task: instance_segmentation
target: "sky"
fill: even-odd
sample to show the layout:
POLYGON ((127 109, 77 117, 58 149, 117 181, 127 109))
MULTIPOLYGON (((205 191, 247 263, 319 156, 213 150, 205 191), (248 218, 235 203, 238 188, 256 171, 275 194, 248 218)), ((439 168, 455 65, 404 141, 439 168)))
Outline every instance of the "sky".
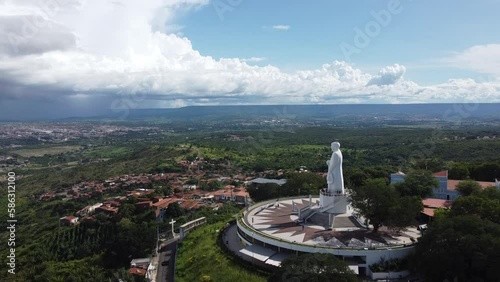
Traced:
POLYGON ((500 102, 500 16, 500 0, 468 0, 379 0, 336 1, 330 0, 146 0, 142 1, 126 0, 0 0, 0 119, 33 119, 90 116, 141 108, 168 108, 195 105, 290 104, 468 103, 500 102))

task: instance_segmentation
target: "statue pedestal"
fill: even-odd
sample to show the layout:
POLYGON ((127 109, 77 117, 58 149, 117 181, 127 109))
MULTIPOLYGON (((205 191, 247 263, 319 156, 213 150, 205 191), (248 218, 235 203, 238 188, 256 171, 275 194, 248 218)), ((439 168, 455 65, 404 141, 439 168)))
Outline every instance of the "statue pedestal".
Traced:
POLYGON ((347 209, 347 196, 346 194, 336 193, 330 193, 326 191, 321 191, 320 194, 320 208, 321 212, 324 212, 336 214, 342 214, 346 213, 347 209))

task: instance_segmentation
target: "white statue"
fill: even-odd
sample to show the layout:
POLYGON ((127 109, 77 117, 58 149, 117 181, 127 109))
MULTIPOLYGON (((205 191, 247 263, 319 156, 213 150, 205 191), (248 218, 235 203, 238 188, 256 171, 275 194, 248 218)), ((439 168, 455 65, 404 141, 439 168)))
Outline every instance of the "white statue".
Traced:
POLYGON ((326 162, 328 166, 328 172, 327 176, 328 190, 329 193, 342 194, 344 193, 344 185, 342 167, 342 163, 343 159, 342 154, 340 150, 340 143, 336 142, 331 142, 332 153, 331 158, 326 162))

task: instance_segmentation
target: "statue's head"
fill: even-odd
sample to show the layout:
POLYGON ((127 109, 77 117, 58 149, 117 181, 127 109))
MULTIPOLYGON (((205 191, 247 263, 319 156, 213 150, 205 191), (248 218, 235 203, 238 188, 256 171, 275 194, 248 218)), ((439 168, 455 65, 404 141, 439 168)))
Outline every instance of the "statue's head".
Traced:
POLYGON ((332 151, 337 151, 340 147, 340 143, 338 142, 333 142, 332 141, 331 146, 332 151))

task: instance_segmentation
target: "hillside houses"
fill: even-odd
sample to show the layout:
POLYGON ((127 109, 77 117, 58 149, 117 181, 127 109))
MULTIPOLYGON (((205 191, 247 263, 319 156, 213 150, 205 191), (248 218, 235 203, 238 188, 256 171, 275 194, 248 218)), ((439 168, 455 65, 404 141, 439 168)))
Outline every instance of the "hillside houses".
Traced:
POLYGON ((238 203, 248 205, 249 195, 245 188, 236 188, 236 187, 232 185, 228 185, 223 188, 225 189, 215 191, 212 193, 210 193, 214 196, 214 200, 222 202, 231 201, 238 203))
POLYGON ((248 205, 250 199, 245 187, 235 187, 231 185, 226 185, 223 189, 209 192, 197 189, 179 193, 166 197, 157 196, 149 198, 142 198, 152 193, 141 193, 142 191, 138 191, 139 197, 135 192, 131 193, 127 193, 127 197, 116 197, 102 202, 87 206, 77 212, 76 215, 83 217, 88 217, 100 213, 110 217, 116 217, 118 214, 123 201, 130 197, 134 197, 138 199, 134 204, 137 210, 152 210, 159 221, 163 220, 165 212, 170 204, 174 203, 178 203, 180 207, 186 210, 195 210, 204 207, 216 209, 220 206, 215 204, 222 203, 231 201, 243 205, 248 205))
POLYGON ((96 209, 96 213, 102 213, 109 216, 114 216, 118 214, 119 207, 114 207, 110 205, 102 205, 96 209))
MULTIPOLYGON (((170 173, 127 175, 116 176, 108 178, 101 182, 97 181, 82 181, 56 194, 46 193, 40 196, 38 200, 49 201, 58 196, 67 200, 83 198, 88 199, 99 198, 105 193, 111 192, 118 195, 85 207, 75 213, 81 220, 94 219, 97 214, 105 215, 116 220, 120 220, 119 210, 126 201, 133 204, 138 211, 151 210, 160 222, 171 203, 178 203, 180 207, 186 210, 194 210, 204 207, 216 209, 221 205, 216 204, 231 201, 243 205, 247 205, 249 201, 249 195, 244 186, 237 187, 228 183, 239 183, 243 185, 245 181, 253 178, 239 173, 233 177, 227 177, 212 173, 208 176, 204 171, 198 169, 195 173, 170 173), (193 184, 193 180, 203 183, 211 183, 216 181, 220 184, 226 184, 223 188, 213 191, 200 190, 199 185, 193 184), (157 190, 167 186, 169 190, 163 190, 159 196, 157 190), (172 191, 170 195, 162 196, 165 191, 172 191)), ((189 166, 204 164, 199 160, 189 164, 189 166)))

